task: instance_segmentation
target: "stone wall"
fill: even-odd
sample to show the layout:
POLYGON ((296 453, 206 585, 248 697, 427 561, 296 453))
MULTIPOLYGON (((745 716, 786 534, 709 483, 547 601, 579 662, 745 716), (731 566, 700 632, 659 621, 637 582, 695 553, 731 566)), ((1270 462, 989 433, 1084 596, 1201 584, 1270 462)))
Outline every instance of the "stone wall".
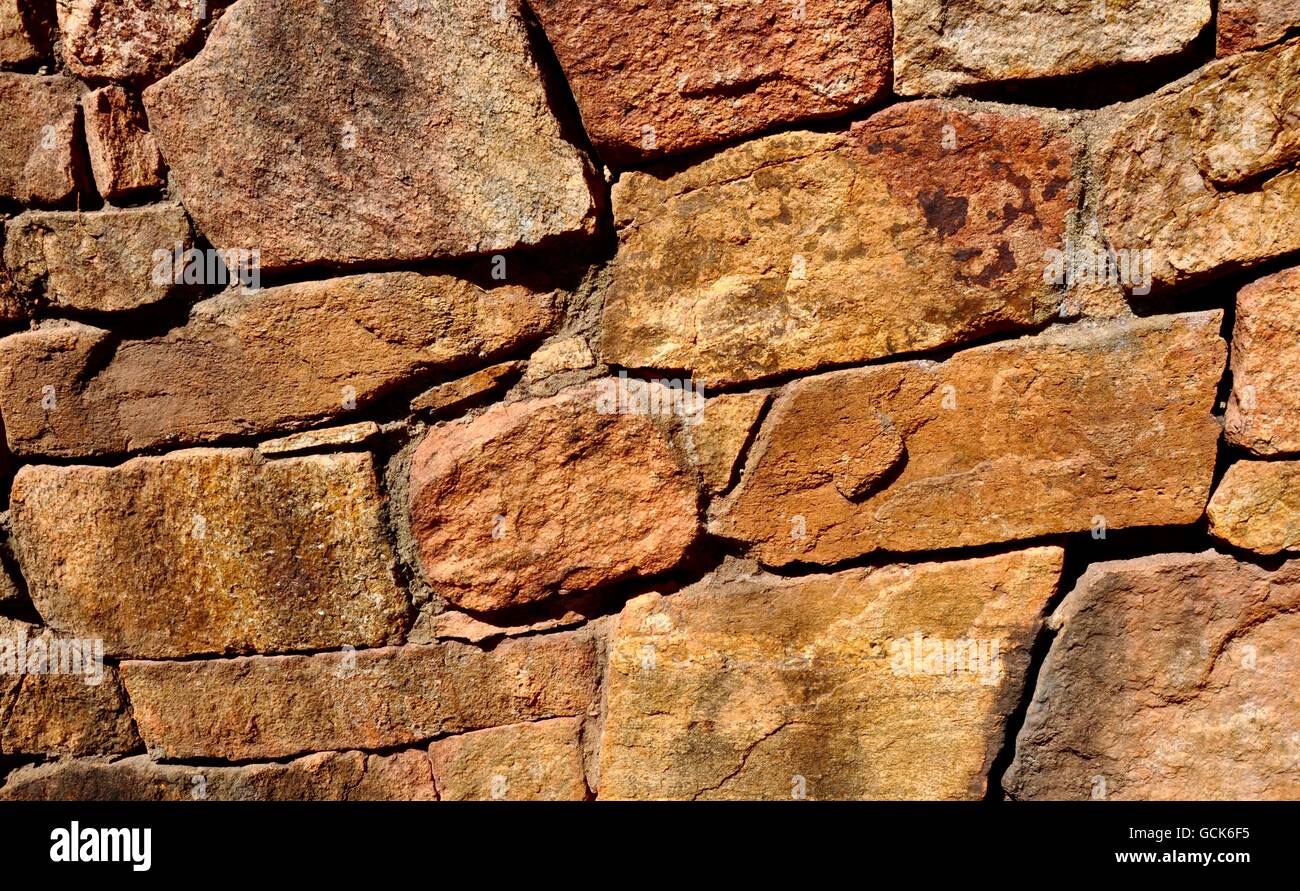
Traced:
POLYGON ((1300 798, 1300 206, 1300 5, 1292 0, 659 0, 0 0, 0 417, 3 421, 0 605, 0 799, 1300 798))

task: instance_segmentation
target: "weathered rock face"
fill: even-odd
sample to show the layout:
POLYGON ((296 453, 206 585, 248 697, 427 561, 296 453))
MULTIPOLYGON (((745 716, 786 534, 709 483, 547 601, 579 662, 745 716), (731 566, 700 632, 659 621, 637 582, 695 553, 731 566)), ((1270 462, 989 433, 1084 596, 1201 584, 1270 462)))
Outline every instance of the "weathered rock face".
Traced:
POLYGON ((85 94, 82 99, 86 142, 91 167, 97 188, 103 197, 111 200, 125 198, 141 191, 161 188, 164 183, 161 156, 145 122, 143 111, 136 98, 119 86, 109 85, 85 94))
POLYGON ((57 755, 69 756, 126 753, 141 746, 116 669, 102 664, 102 652, 93 640, 69 640, 28 624, 0 617, 0 754, 57 755))
POLYGON ((16 454, 72 456, 125 452, 166 444, 186 444, 299 427, 351 413, 424 372, 474 363, 539 338, 555 319, 555 297, 508 285, 487 291, 460 279, 412 272, 362 275, 270 288, 247 294, 235 290, 195 305, 188 323, 156 338, 118 342, 106 331, 84 325, 42 328, 0 339, 0 407, 9 444, 16 454))
POLYGON ((769 393, 724 394, 705 401, 699 424, 684 428, 691 439, 706 490, 714 493, 722 491, 729 483, 743 448, 752 433, 761 412, 769 399, 769 393))
POLYGON ((428 412, 432 414, 450 413, 470 406, 482 399, 501 390, 521 373, 526 363, 519 361, 510 361, 497 364, 457 379, 434 386, 411 401, 410 407, 413 412, 428 412))
POLYGON ((46 206, 65 202, 76 192, 78 181, 74 145, 77 129, 79 98, 84 88, 74 80, 59 76, 38 76, 0 72, 0 112, 5 116, 5 125, 0 131, 0 197, 25 203, 46 206))
POLYGON ((134 459, 116 467, 26 465, 14 481, 11 505, 15 549, 36 606, 49 625, 72 636, 103 638, 109 655, 142 658, 167 658, 209 653, 279 652, 396 643, 402 629, 408 602, 394 582, 394 555, 385 537, 375 468, 369 454, 320 455, 267 461, 250 449, 198 449, 134 459), (88 536, 98 547, 84 547, 88 536))
POLYGON ((1238 461, 1230 467, 1216 489, 1207 509, 1211 534, 1233 545, 1263 554, 1275 554, 1281 551, 1300 549, 1300 461, 1238 461))
POLYGON ((1300 453, 1300 379, 1295 371, 1300 365, 1300 267, 1262 278, 1243 288, 1237 296, 1231 355, 1233 382, 1225 417, 1226 439, 1234 444, 1266 456, 1300 453))
POLYGON ((890 18, 885 0, 807 0, 794 8, 745 0, 702 6, 683 3, 647 3, 635 0, 540 0, 531 4, 546 31, 578 103, 586 130, 604 161, 624 167, 649 158, 729 141, 779 124, 850 112, 887 95, 890 76, 890 18))
POLYGON ((496 406, 472 420, 452 423, 433 430, 413 454, 410 477, 410 517, 424 575, 437 592, 456 605, 473 610, 489 610, 524 604, 670 570, 680 561, 698 532, 696 487, 653 416, 622 410, 616 402, 603 403, 608 381, 571 389, 553 397, 496 406))
POLYGON ((1211 0, 1139 0, 1100 7, 1092 0, 893 0, 895 91, 904 96, 948 93, 963 85, 1068 75, 1120 63, 1141 62, 1173 54, 1187 48, 1211 20, 1211 0))
POLYGON ((831 373, 793 382, 776 400, 753 447, 741 483, 723 502, 710 529, 747 543, 762 562, 777 566, 798 561, 829 563, 879 550, 910 551, 984 544, 1096 528, 1197 522, 1208 499, 1220 426, 1210 414, 1226 353, 1218 333, 1221 312, 1087 323, 960 352, 944 363, 908 362, 831 373))
POLYGON ((226 11, 196 58, 143 94, 152 130, 199 230, 219 247, 259 248, 266 268, 399 260, 491 252, 540 243, 552 237, 594 231, 597 209, 587 182, 588 163, 564 137, 553 114, 516 5, 461 0, 432 4, 385 0, 334 0, 330 4, 243 0, 226 11))
POLYGON ((280 456, 327 450, 342 447, 360 445, 377 436, 380 432, 379 426, 373 422, 368 421, 316 430, 310 430, 271 440, 259 444, 258 450, 261 454, 269 456, 280 456))
POLYGON ((83 78, 149 82, 157 79, 185 61, 187 48, 194 43, 205 22, 208 3, 191 0, 56 0, 59 29, 61 33, 64 59, 72 72, 83 78))
POLYGON ((1098 219, 1113 250, 1149 251, 1155 290, 1193 283, 1226 270, 1245 267, 1300 249, 1300 134, 1300 40, 1260 53, 1237 56, 1209 64, 1192 80, 1108 117, 1114 122, 1096 149, 1100 175, 1098 219))
POLYGON ((546 718, 584 716, 595 704, 598 686, 597 630, 585 630, 505 641, 490 651, 452 642, 304 656, 255 657, 178 662, 123 662, 121 669, 140 732, 155 759, 220 758, 232 760, 276 759, 313 751, 386 748, 422 742, 440 735, 546 718))
POLYGON ((56 308, 107 312, 133 309, 158 302, 180 290, 172 264, 154 257, 159 250, 170 258, 179 244, 182 252, 191 246, 190 225, 183 209, 178 204, 160 204, 134 208, 101 210, 93 212, 28 212, 7 223, 4 250, 5 262, 18 288, 31 292, 39 291, 46 301, 56 308))
POLYGON ((1219 57, 1267 45, 1280 39, 1293 29, 1300 28, 1300 0, 1220 0, 1218 7, 1217 49, 1219 57))
POLYGON ((677 173, 627 174, 614 185, 613 201, 620 242, 606 299, 602 352, 606 362, 629 367, 688 370, 711 386, 944 346, 991 333, 1033 326, 1055 314, 1060 294, 1044 277, 1044 252, 1060 246, 1072 197, 1073 143, 1033 116, 958 109, 924 101, 894 106, 840 134, 786 133, 742 144, 677 173))
POLYGON ((38 9, 31 8, 31 4, 23 0, 0 0, 0 65, 21 65, 37 61, 45 54, 48 31, 38 9))
POLYGON ((428 750, 440 800, 585 800, 588 796, 584 777, 581 732, 582 718, 556 718, 543 721, 510 725, 458 735, 433 743, 428 750))
POLYGON ((436 793, 426 756, 422 752, 404 751, 390 756, 351 752, 330 752, 308 755, 285 764, 269 763, 230 767, 168 765, 155 763, 142 755, 111 762, 69 761, 24 767, 11 774, 0 791, 0 800, 160 801, 214 800, 233 801, 375 800, 435 800, 436 793))
POLYGON ((1300 567, 1293 560, 1272 571, 1210 551, 1200 554, 1174 554, 1092 565, 1059 607, 1051 623, 1060 629, 1044 664, 1004 787, 1017 799, 1111 798, 1116 799, 1293 799, 1300 795, 1295 728, 1300 715, 1294 684, 1300 653, 1300 567))
POLYGON ((1042 612, 1056 587, 1063 559, 1059 548, 1038 548, 988 558, 783 579, 763 574, 707 580, 668 597, 650 593, 631 600, 621 614, 611 645, 607 714, 601 746, 600 791, 601 798, 944 798, 982 798, 990 764, 1001 744, 1006 717, 1018 700, 1042 612))

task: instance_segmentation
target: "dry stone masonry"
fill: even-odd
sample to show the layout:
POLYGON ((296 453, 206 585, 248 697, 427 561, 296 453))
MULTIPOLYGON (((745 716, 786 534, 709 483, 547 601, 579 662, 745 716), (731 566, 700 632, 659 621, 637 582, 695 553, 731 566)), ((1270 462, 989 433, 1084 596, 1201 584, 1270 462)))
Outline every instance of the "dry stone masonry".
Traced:
POLYGON ((719 0, 331 0, 0 0, 0 800, 995 799, 1297 799, 1300 788, 1300 4, 1289 0, 719 0))

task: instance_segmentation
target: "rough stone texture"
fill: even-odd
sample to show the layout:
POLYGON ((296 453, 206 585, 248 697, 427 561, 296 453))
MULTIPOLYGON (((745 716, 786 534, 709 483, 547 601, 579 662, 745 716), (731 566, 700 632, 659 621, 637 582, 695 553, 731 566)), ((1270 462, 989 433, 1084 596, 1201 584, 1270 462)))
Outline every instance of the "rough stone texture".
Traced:
POLYGON ((582 718, 557 718, 550 720, 510 725, 458 735, 433 743, 428 750, 440 800, 585 800, 588 796, 584 775, 581 733, 582 718))
POLYGON ((587 182, 589 164, 564 137, 550 106, 516 5, 457 0, 436 4, 386 0, 334 0, 330 3, 242 0, 225 12, 195 60, 144 92, 151 127, 186 204, 202 232, 217 246, 259 248, 266 268, 485 253, 544 242, 555 236, 594 231, 598 211, 587 182))
POLYGON ((687 370, 710 386, 927 349, 1041 323, 1056 312, 1060 294, 1043 279, 1043 252, 1061 244, 1071 199, 1074 144, 1031 115, 947 108, 936 101, 896 105, 841 133, 789 132, 733 147, 679 173, 627 174, 614 185, 613 200, 620 241, 605 302, 603 360, 619 366, 687 370))
POLYGON ((473 643, 479 643, 493 639, 536 633, 583 624, 587 618, 573 610, 567 610, 559 616, 525 624, 494 624, 457 611, 448 610, 432 615, 423 610, 415 623, 408 638, 409 643, 431 643, 437 640, 456 640, 473 643))
POLYGON ((706 400, 699 424, 687 427, 692 439, 705 488, 712 493, 722 492, 729 484, 742 450, 749 438, 763 408, 768 402, 769 394, 765 392, 726 394, 706 400))
POLYGON ((502 389, 521 373, 526 364, 521 361, 511 361, 494 365, 458 379, 436 385, 411 401, 410 407, 413 412, 428 412, 432 414, 446 414, 462 409, 502 389))
POLYGON ((1103 16, 1096 0, 895 0, 892 4, 894 24, 895 92, 905 96, 948 93, 965 85, 1069 75, 1116 64, 1148 61, 1185 50, 1211 20, 1211 0, 1135 0, 1106 4, 1103 16))
POLYGON ((118 342, 109 332, 84 325, 41 328, 0 339, 0 407, 9 444, 15 454, 71 456, 132 451, 167 444, 199 443, 229 436, 263 434, 306 426, 353 412, 423 373, 483 361, 541 337, 555 319, 554 293, 537 294, 511 285, 487 291, 457 278, 413 273, 387 273, 344 277, 240 293, 238 288, 194 306, 188 323, 156 338, 118 342), (56 408, 43 407, 44 387, 52 388, 56 408))
POLYGON ((1275 554, 1281 551, 1300 549, 1300 461, 1238 461, 1230 467, 1216 489, 1207 509, 1210 534, 1235 546, 1264 554, 1275 554))
POLYGON ((161 156, 147 126, 143 111, 136 98, 119 86, 109 85, 85 94, 82 98, 86 143, 91 167, 98 191, 106 199, 115 200, 125 198, 141 191, 159 189, 165 184, 161 156))
POLYGON ((601 747, 600 798, 709 798, 788 799, 802 793, 811 799, 875 798, 978 799, 985 793, 988 770, 1002 742, 1006 717, 1018 701, 1042 612, 1056 588, 1064 556, 1059 548, 1039 548, 985 558, 784 579, 763 574, 706 580, 673 596, 641 595, 626 605, 611 642, 608 706, 601 747), (953 663, 909 659, 916 633, 924 641, 950 644, 953 663), (956 642, 982 644, 986 659, 956 660, 956 642))
MULTIPOLYGON (((67 756, 127 753, 141 746, 116 669, 82 662, 80 674, 68 670, 76 667, 54 655, 52 659, 34 656, 37 638, 44 641, 44 653, 51 654, 55 641, 65 641, 58 646, 69 646, 69 642, 36 626, 0 617, 0 664, 4 664, 4 673, 0 673, 0 754, 56 755, 67 756), (18 666, 19 638, 25 639, 25 666, 18 666), (61 665, 63 670, 57 673, 43 673, 61 665)), ((94 653, 79 648, 78 654, 94 659, 94 653)))
POLYGON ((1300 660, 1300 565, 1290 561, 1271 571, 1210 551, 1199 554, 1173 554, 1091 565, 1050 620, 1059 631, 1040 673, 1037 687, 1017 743, 1015 760, 1003 785, 1017 799, 1063 799, 1101 797, 1116 799, 1294 799, 1300 796, 1296 726, 1300 714, 1294 687, 1300 660))
POLYGON ((428 760, 422 751, 405 751, 388 756, 356 752, 328 752, 308 755, 285 764, 267 763, 233 767, 154 764, 145 754, 111 762, 69 761, 23 767, 11 774, 0 791, 0 800, 171 801, 435 800, 436 794, 428 760))
POLYGON ((10 499, 15 549, 35 605, 50 626, 76 637, 103 637, 109 655, 142 658, 171 658, 207 653, 277 652, 397 643, 408 603, 394 581, 394 560, 381 517, 382 502, 371 455, 347 454, 266 460, 250 449, 197 449, 134 459, 116 467, 26 465, 18 472, 10 499), (98 547, 84 547, 88 536, 98 547))
POLYGON ((585 340, 578 337, 566 337, 551 341, 538 348, 530 358, 521 381, 521 386, 534 395, 553 395, 554 390, 550 393, 537 392, 539 384, 549 378, 569 372, 592 368, 595 364, 595 360, 585 340))
POLYGON ((191 244, 190 224, 179 204, 160 204, 136 208, 108 209, 92 212, 27 212, 6 224, 5 262, 18 288, 39 293, 55 308, 107 312, 134 309, 162 301, 179 290, 172 265, 164 260, 161 270, 154 254, 160 250, 172 252, 179 243, 185 251, 191 244))
POLYGON ((59 76, 40 76, 0 72, 0 114, 5 118, 5 126, 0 129, 0 198, 44 206, 65 202, 76 192, 78 181, 75 142, 78 130, 79 102, 83 87, 73 79, 59 76))
POLYGON ((724 142, 780 124, 850 112, 881 98, 889 92, 891 27, 888 4, 882 0, 807 0, 794 7, 751 0, 726 0, 718 4, 649 3, 638 0, 536 0, 531 5, 543 25, 573 91, 587 131, 603 161, 625 167, 645 159, 724 142))
POLYGON ((65 62, 71 71, 83 78, 149 82, 157 79, 186 60, 186 50, 194 43, 206 20, 199 11, 208 9, 210 3, 193 0, 55 0, 65 62))
POLYGON ((879 550, 910 551, 976 545, 1096 528, 1099 516, 1108 528, 1196 523, 1208 499, 1220 427, 1211 414, 1226 352, 1218 333, 1222 313, 1214 312, 1079 324, 1035 336, 961 351, 944 363, 908 362, 824 374, 790 383, 776 400, 752 449, 742 481, 722 503, 710 530, 749 543, 753 554, 771 566, 800 561, 829 563, 879 550), (881 452, 897 462, 881 475, 881 452))
POLYGON ((27 0, 0 0, 0 65, 22 65, 39 61, 45 54, 45 45, 48 35, 38 13, 27 0))
POLYGON ((551 397, 495 406, 475 419, 450 423, 431 432, 414 452, 410 475, 410 516, 424 576, 443 597, 462 608, 482 611, 514 606, 664 572, 677 565, 698 533, 696 487, 655 419, 645 414, 602 412, 599 386, 581 386, 551 397))
POLYGON ((420 742, 445 734, 548 718, 584 716, 596 703, 599 666, 597 629, 584 630, 505 641, 489 651, 454 642, 303 656, 256 657, 182 662, 123 662, 121 669, 139 729, 154 759, 219 758, 234 760, 275 759, 313 751, 387 748, 420 742))
POLYGON ((1285 36, 1290 30, 1300 28, 1300 0, 1220 0, 1218 7, 1217 53, 1220 57, 1273 43, 1285 36))
POLYGON ((311 430, 264 442, 258 446, 258 451, 267 456, 281 456, 323 450, 327 448, 362 444, 379 435, 380 429, 376 423, 368 421, 318 430, 311 430))
POLYGON ((1300 40, 1270 50, 1223 59, 1206 66, 1193 78, 1125 110, 1109 111, 1104 120, 1112 123, 1097 147, 1099 220, 1112 248, 1119 250, 1150 250, 1155 290, 1194 283, 1221 272, 1252 265, 1300 249, 1300 134, 1300 40))
POLYGON ((1261 455, 1270 456, 1300 452, 1300 341, 1300 268, 1293 268, 1258 280, 1241 289, 1237 296, 1231 353, 1232 387, 1225 417, 1225 432, 1228 441, 1261 455))

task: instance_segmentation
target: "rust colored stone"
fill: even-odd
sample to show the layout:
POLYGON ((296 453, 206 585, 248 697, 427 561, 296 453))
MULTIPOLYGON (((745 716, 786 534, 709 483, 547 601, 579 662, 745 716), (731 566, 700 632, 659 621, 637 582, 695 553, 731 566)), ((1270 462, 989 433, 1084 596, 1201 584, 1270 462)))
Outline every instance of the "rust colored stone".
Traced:
POLYGON ((907 362, 836 372, 795 381, 779 394, 753 447, 741 483, 718 505, 710 531, 747 543, 756 558, 772 566, 796 562, 831 563, 879 550, 912 551, 980 545, 1090 529, 1195 523, 1209 498, 1220 427, 1211 414, 1226 350, 1218 334, 1222 313, 1215 312, 1080 324, 957 353, 946 362, 907 362), (843 489, 845 481, 872 480, 865 499, 843 489), (893 436, 901 438, 903 457, 883 478, 877 474, 899 447, 893 436))
POLYGON ((1045 279, 1045 251, 1061 248, 1072 197, 1074 143, 1048 122, 1023 112, 971 110, 928 101, 897 105, 852 126, 848 133, 783 133, 727 149, 681 172, 627 173, 614 185, 613 202, 620 243, 605 301, 602 359, 618 367, 686 370, 710 387, 951 345, 997 332, 1034 327, 1056 314, 1061 293, 1045 279))

